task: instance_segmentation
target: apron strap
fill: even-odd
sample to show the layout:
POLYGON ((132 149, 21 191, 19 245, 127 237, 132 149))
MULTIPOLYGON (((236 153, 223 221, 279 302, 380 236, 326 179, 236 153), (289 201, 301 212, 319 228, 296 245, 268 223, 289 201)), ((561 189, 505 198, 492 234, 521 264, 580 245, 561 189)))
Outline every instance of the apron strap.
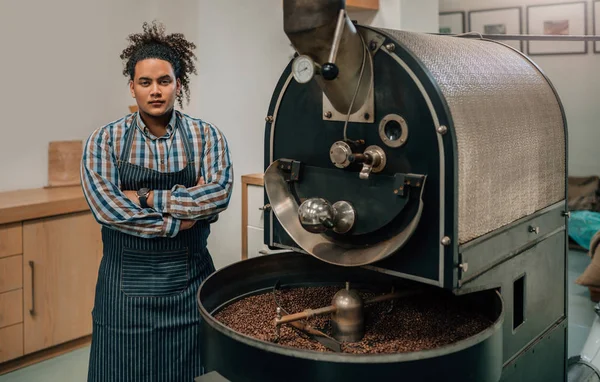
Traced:
POLYGON ((131 125, 131 126, 125 133, 125 144, 122 150, 120 159, 124 162, 129 162, 130 155, 134 136, 135 136, 135 131, 138 125, 137 126, 138 111, 133 115, 133 119, 131 125))
POLYGON ((194 158, 192 149, 191 144, 189 141, 188 134, 188 130, 183 128, 183 124, 181 120, 175 111, 176 115, 176 120, 177 130, 179 130, 181 134, 185 152, 187 163, 189 165, 193 163, 194 163, 194 158))

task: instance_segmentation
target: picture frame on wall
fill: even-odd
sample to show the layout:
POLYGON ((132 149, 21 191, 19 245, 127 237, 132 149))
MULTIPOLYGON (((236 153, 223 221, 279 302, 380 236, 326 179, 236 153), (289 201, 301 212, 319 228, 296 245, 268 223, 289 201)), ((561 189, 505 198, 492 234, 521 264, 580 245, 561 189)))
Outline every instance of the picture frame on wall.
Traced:
MULTIPOLYGON (((597 36, 600 32, 600 0, 595 0, 593 3, 593 34, 597 36)), ((596 41, 594 41, 594 53, 600 53, 600 42, 596 41)))
MULTIPOLYGON (((504 34, 515 35, 522 34, 522 7, 504 7, 500 8, 485 9, 469 11, 468 17, 469 21, 469 32, 477 32, 486 35, 499 35, 504 34)), ((523 45, 522 41, 498 40, 502 43, 513 47, 518 50, 523 51, 523 45)))
POLYGON ((453 12, 443 12, 439 13, 439 34, 460 34, 465 33, 466 29, 466 20, 464 11, 457 11, 453 12))
MULTIPOLYGON (((527 6, 527 34, 532 35, 587 35, 587 1, 536 5, 527 6)), ((587 54, 588 48, 587 41, 527 41, 527 55, 538 55, 582 54, 587 54)))

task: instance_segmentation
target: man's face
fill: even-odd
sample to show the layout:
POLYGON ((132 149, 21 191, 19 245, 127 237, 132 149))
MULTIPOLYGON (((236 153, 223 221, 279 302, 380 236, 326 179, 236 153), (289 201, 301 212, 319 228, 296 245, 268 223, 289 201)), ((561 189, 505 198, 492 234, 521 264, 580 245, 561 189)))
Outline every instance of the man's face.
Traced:
POLYGON ((150 116, 159 117, 171 111, 174 105, 177 96, 181 90, 181 84, 179 80, 176 80, 172 65, 167 61, 153 58, 139 61, 135 67, 134 78, 130 83, 130 88, 132 96, 136 99, 139 109, 150 116))

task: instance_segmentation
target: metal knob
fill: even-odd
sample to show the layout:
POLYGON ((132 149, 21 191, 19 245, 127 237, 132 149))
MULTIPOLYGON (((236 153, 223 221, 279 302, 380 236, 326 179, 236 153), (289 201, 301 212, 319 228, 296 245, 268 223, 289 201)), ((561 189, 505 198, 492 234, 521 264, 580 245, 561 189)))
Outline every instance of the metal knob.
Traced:
POLYGON ((359 159, 363 161, 363 166, 360 172, 359 177, 364 180, 369 179, 371 172, 377 173, 381 171, 385 168, 386 164, 386 156, 384 150, 377 146, 369 146, 367 148, 362 156, 355 155, 354 158, 359 159))
POLYGON ((323 233, 328 229, 333 227, 333 222, 335 217, 333 207, 327 200, 320 198, 310 198, 301 204, 298 210, 298 214, 301 225, 308 231, 314 233, 323 233))
POLYGON ((303 228, 312 233, 323 233, 330 229, 337 233, 346 233, 351 230, 355 222, 355 211, 350 203, 343 201, 338 201, 332 205, 326 200, 322 198, 311 198, 302 203, 298 210, 298 214, 299 220, 303 228))
POLYGON ((330 160, 336 167, 340 168, 344 168, 348 167, 351 163, 350 159, 353 154, 351 147, 347 143, 342 141, 338 141, 333 144, 330 149, 330 160))
POLYGON ((337 78, 339 74, 339 70, 338 66, 334 63, 326 63, 322 66, 321 73, 321 74, 325 80, 331 81, 337 78))

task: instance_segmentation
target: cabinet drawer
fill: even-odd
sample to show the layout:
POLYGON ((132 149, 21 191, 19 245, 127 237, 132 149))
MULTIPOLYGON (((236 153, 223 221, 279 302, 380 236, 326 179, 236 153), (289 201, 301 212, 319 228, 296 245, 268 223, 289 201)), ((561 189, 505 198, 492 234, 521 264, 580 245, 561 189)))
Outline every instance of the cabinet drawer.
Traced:
POLYGON ((23 322, 23 293, 22 289, 17 290, 0 294, 0 328, 2 328, 23 322))
POLYGON ((11 291, 17 289, 21 289, 23 285, 23 268, 22 270, 23 262, 22 255, 0 258, 0 293, 11 291))
POLYGON ((263 229, 248 226, 248 258, 256 257, 261 255, 258 251, 269 249, 264 243, 264 234, 263 229))
POLYGON ((260 210, 264 205, 264 188, 260 186, 248 185, 248 225, 257 228, 263 228, 264 224, 264 211, 260 210))
POLYGON ((23 250, 22 243, 22 224, 20 223, 12 224, 0 225, 0 258, 2 258, 15 255, 22 254, 23 250))
POLYGON ((0 329, 0 363, 13 359, 20 357, 24 354, 23 345, 23 324, 21 323, 19 324, 0 329))

